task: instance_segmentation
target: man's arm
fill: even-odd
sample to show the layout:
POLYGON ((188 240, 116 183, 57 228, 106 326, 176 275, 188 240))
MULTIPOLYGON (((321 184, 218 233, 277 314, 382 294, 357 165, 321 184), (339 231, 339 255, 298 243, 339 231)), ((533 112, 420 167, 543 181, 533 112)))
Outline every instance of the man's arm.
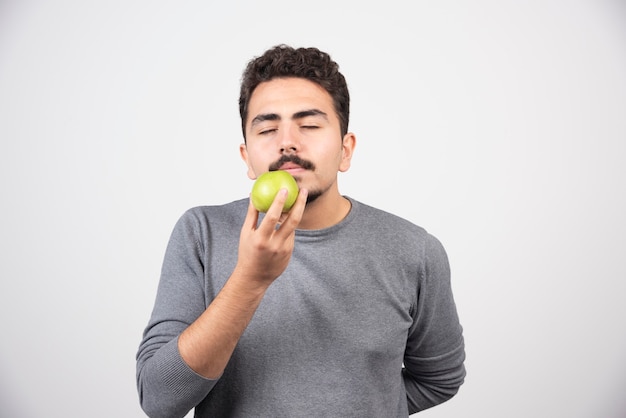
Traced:
POLYGON ((405 384, 410 415, 444 402, 455 395, 464 381, 466 373, 464 365, 465 355, 464 340, 451 288, 449 263, 445 251, 439 240, 428 234, 424 249, 424 267, 421 274, 413 326, 410 331, 404 362, 403 376, 405 384))
POLYGON ((181 417, 205 398, 223 372, 238 341, 257 308, 266 290, 286 267, 290 259, 295 239, 295 231, 303 212, 306 200, 306 191, 302 190, 292 210, 287 214, 280 214, 286 196, 280 193, 258 227, 258 212, 250 205, 240 235, 237 263, 229 279, 209 306, 205 310, 204 291, 204 268, 201 251, 194 232, 198 225, 193 218, 186 217, 177 226, 169 244, 154 311, 137 354, 137 383, 142 407, 149 417, 181 417), (275 228, 280 220, 281 228, 275 228))
POLYGON ((258 213, 250 203, 246 219, 241 231, 237 266, 225 285, 204 313, 181 334, 177 344, 182 357, 192 370, 206 378, 217 379, 223 372, 239 340, 259 305, 268 287, 286 269, 292 253, 295 239, 295 230, 300 221, 306 201, 306 191, 301 191, 295 204, 291 211, 285 215, 280 213, 287 195, 283 193, 277 197, 258 228, 257 227, 258 213), (281 228, 275 228, 280 219, 281 228))

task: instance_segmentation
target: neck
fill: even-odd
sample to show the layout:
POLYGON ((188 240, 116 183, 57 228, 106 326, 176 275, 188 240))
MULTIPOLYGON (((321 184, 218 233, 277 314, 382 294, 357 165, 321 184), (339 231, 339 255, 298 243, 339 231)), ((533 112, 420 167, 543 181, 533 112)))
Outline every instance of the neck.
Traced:
POLYGON ((327 228, 336 224, 343 220, 349 212, 351 208, 351 204, 349 200, 339 194, 336 189, 332 191, 328 191, 320 196, 312 202, 308 203, 306 207, 298 229, 306 229, 310 230, 327 228))

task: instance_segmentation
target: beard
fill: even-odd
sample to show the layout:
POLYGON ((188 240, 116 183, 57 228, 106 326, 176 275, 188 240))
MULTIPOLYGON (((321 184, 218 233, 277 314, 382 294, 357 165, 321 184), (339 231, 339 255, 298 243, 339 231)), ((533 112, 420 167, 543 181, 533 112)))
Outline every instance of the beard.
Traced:
MULTIPOLYGON (((329 185, 326 187, 311 189, 309 189, 307 197, 306 204, 307 205, 313 202, 330 190, 331 186, 329 185)), ((298 180, 297 177, 296 180, 298 180)))
POLYGON ((319 190, 310 190, 307 196, 306 205, 307 205, 313 202, 323 194, 323 191, 319 190))

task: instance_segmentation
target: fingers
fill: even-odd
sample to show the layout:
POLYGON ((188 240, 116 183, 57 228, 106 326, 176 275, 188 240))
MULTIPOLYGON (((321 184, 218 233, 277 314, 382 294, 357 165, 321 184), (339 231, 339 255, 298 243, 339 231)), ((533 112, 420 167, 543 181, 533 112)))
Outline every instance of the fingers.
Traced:
POLYGON ((302 218, 305 209, 308 193, 308 189, 300 189, 298 196, 296 201, 287 215, 283 220, 281 227, 281 229, 285 228, 289 233, 297 228, 302 218))
POLYGON ((276 229, 277 224, 280 224, 280 230, 288 234, 294 231, 298 225, 302 217, 306 203, 306 199, 308 193, 306 189, 301 189, 298 194, 296 201, 288 213, 283 213, 284 204, 287 198, 288 193, 287 189, 281 189, 275 198, 272 204, 266 214, 259 228, 264 230, 274 232, 276 229))
POLYGON ((295 240, 295 231, 302 218, 307 198, 308 192, 303 189, 299 191, 296 201, 289 212, 283 213, 283 209, 287 194, 286 188, 278 193, 269 209, 258 226, 259 213, 250 202, 241 232, 239 246, 238 264, 239 268, 251 277, 264 282, 275 280, 285 269, 293 251, 295 240))
POLYGON ((270 233, 275 229, 276 225, 279 221, 283 210, 284 204, 287 198, 288 190, 283 188, 279 190, 274 199, 272 204, 266 213, 260 226, 259 225, 259 230, 263 230, 268 233, 270 233))
POLYGON ((245 220, 244 219, 243 230, 252 230, 256 228, 258 221, 259 213, 256 209, 252 203, 252 199, 249 199, 249 204, 245 220))

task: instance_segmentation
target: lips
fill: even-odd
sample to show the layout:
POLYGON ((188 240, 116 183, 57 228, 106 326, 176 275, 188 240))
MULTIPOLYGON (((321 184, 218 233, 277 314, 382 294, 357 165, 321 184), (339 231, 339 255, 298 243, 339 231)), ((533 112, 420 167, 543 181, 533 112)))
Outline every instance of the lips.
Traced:
POLYGON ((290 170, 294 170, 303 169, 303 167, 299 165, 292 162, 288 162, 282 165, 281 165, 279 169, 282 170, 288 171, 290 170))

